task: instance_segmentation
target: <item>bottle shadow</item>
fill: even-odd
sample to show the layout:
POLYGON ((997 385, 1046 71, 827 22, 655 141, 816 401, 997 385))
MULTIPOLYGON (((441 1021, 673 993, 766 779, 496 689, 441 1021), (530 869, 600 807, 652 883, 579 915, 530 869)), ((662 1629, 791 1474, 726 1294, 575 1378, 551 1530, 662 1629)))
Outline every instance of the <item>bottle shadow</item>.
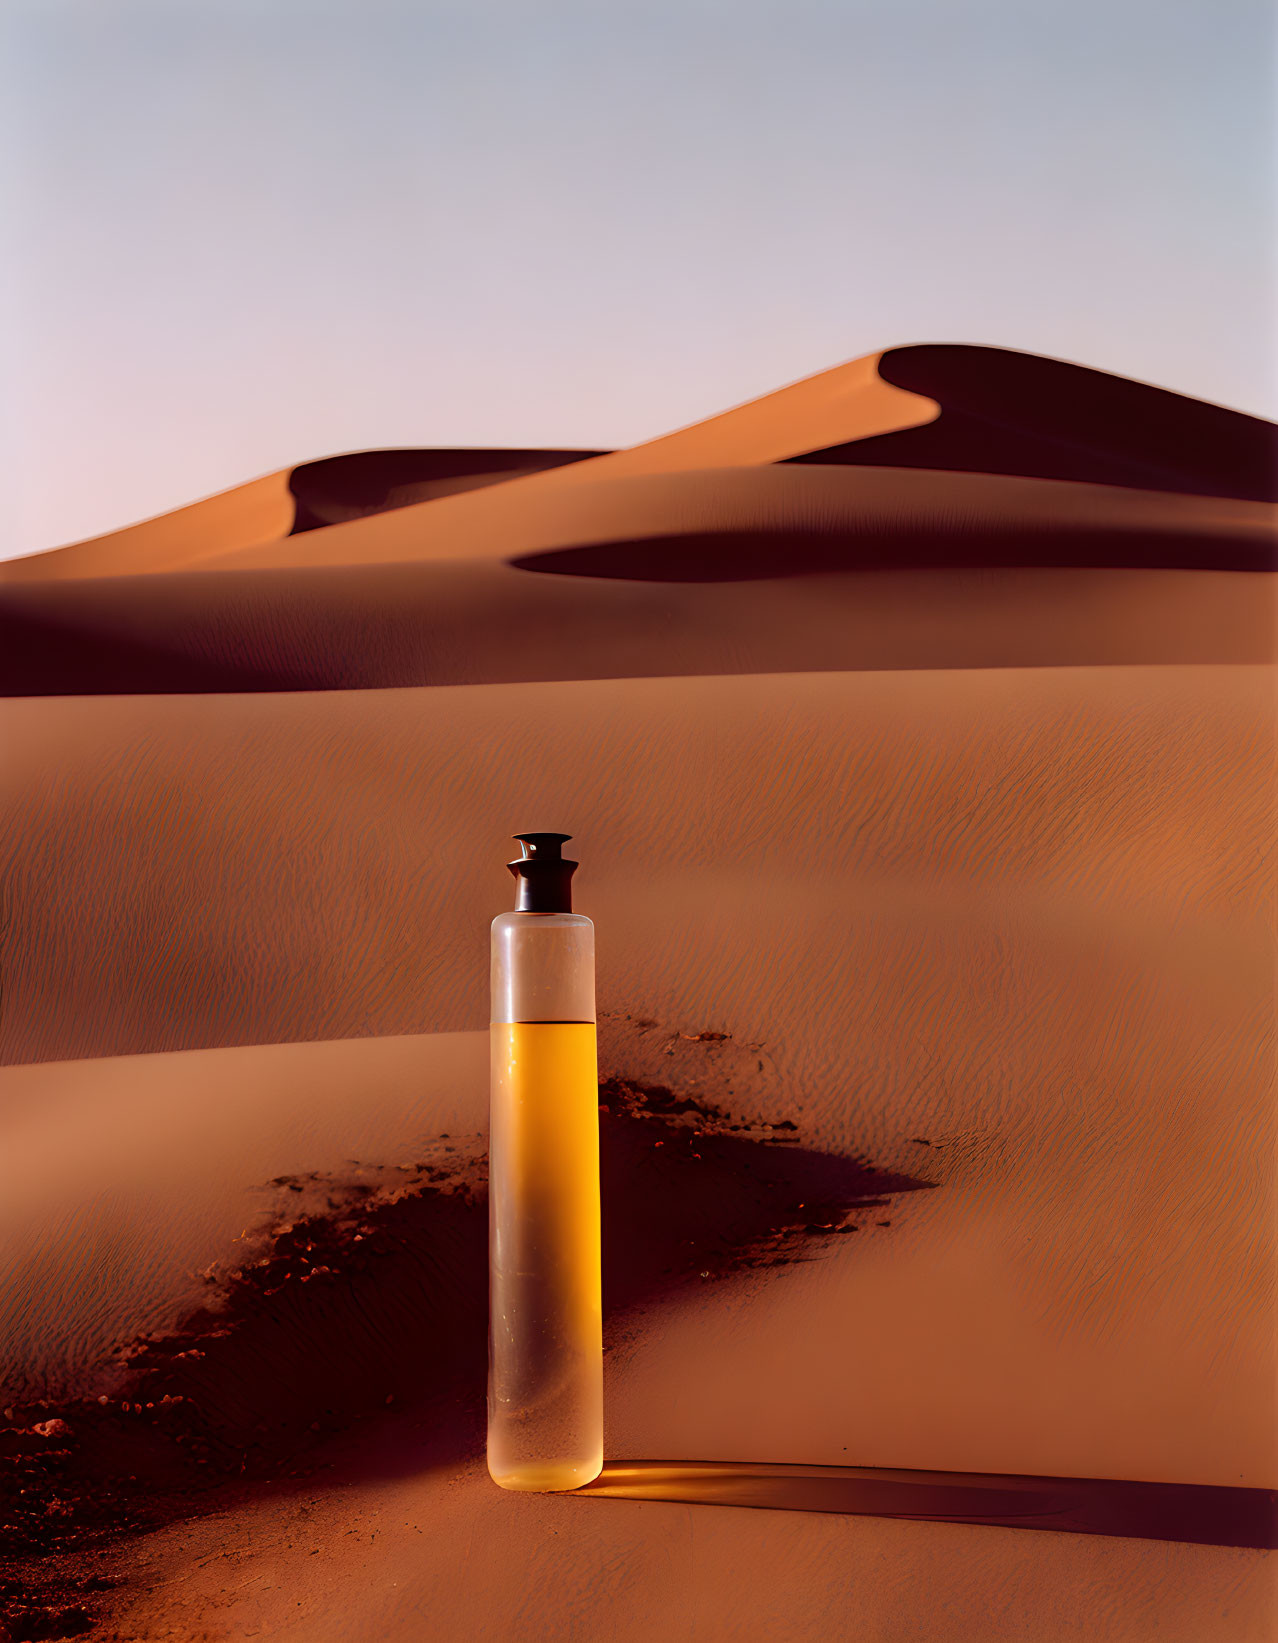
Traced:
POLYGON ((595 1481, 573 1493, 600 1497, 882 1517, 1267 1549, 1278 1547, 1278 1495, 1272 1490, 1119 1480, 759 1463, 648 1461, 612 1461, 595 1481))

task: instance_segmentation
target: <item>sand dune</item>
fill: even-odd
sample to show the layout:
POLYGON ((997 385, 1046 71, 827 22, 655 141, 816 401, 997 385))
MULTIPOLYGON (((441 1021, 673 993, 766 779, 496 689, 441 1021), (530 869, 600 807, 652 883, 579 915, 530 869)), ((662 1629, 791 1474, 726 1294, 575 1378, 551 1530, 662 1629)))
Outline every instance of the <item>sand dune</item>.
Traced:
POLYGON ((524 492, 517 482, 208 559, 208 569, 366 563, 475 557, 527 563, 529 557, 600 546, 597 569, 580 550, 573 566, 580 573, 650 579, 724 580, 784 575, 813 568, 799 544, 831 544, 815 563, 821 569, 946 564, 1105 564, 1272 570, 1276 511, 1268 504, 1026 478, 838 466, 800 468, 778 465, 635 476, 585 483, 592 465, 581 464, 556 487, 524 492), (717 562, 685 568, 680 564, 697 538, 724 543, 717 562), (776 543, 758 565, 741 551, 741 538, 776 543), (618 545, 630 547, 629 562, 618 566, 618 545))
MULTIPOLYGON (((313 462, 135 527, 0 567, 0 580, 21 582, 172 570, 203 562, 277 564, 372 562, 403 557, 406 536, 420 552, 441 553, 437 540, 473 542, 507 530, 525 509, 581 484, 600 488, 628 478, 771 464, 863 466, 1023 476, 1252 501, 1277 501, 1275 431, 1257 419, 1093 370, 1008 350, 930 345, 894 349, 845 364, 686 428, 623 451, 381 451, 313 462), (356 526, 325 540, 322 550, 311 537, 316 529, 356 526), (279 544, 271 553, 242 555, 271 541, 279 544), (290 517, 281 491, 285 482, 296 509, 290 517), (306 537, 305 547, 279 543, 291 534, 306 537), (409 520, 386 518, 408 509, 409 520)), ((622 491, 613 517, 634 500, 622 491)))
POLYGON ((0 583, 123 576, 174 569, 213 553, 232 551, 259 542, 278 539, 292 529, 295 507, 288 485, 288 470, 281 470, 175 511, 108 534, 49 551, 0 562, 0 583))
POLYGON ((206 528, 143 526, 134 562, 120 536, 15 564, 0 595, 0 690, 12 695, 367 688, 550 679, 850 668, 1258 660, 1273 654, 1271 589, 1223 574, 1274 569, 1278 511, 1256 498, 1269 430, 1250 419, 1076 367, 988 350, 907 349, 845 366, 627 452, 374 452, 307 465, 288 476, 292 530, 235 540, 210 513, 206 528), (884 359, 943 387, 945 409, 886 384, 884 359), (1048 576, 1048 572, 1160 572, 1142 579, 1048 576), (1216 579, 1168 580, 1170 571, 1212 572, 1216 579))
MULTIPOLYGON (((1273 562, 1275 512, 1269 505, 1030 479, 857 468, 770 467, 626 479, 529 495, 496 532, 491 517, 460 513, 455 533, 420 536, 442 501, 307 532, 202 569, 140 577, 33 582, 0 590, 0 689, 11 695, 348 688, 574 678, 824 669, 1266 659, 1272 652, 1272 583, 1225 573, 1265 569, 1273 562)), ((505 486, 453 500, 466 504, 516 491, 505 486)))
MULTIPOLYGON (((629 556, 630 570, 594 573, 635 575, 662 537, 672 542, 667 562, 685 557, 691 537, 761 532, 775 538, 770 564, 794 559, 798 536, 855 538, 842 549, 854 565, 877 547, 889 563, 910 564, 913 538, 926 564, 969 552, 968 562, 989 563, 990 536, 999 538, 1023 563, 1078 563, 1049 557, 1061 545, 1041 538, 1088 533, 1095 555, 1082 563, 1215 564, 1223 568, 1273 568, 1273 487, 1261 482, 1274 465, 1274 433, 1268 424, 1097 373, 1025 356, 973 349, 959 378, 983 386, 990 353, 1030 375, 1014 405, 978 419, 960 402, 944 435, 937 402, 915 395, 913 417, 882 376, 882 355, 855 362, 658 441, 487 490, 338 527, 317 541, 266 544, 209 557, 218 566, 360 563, 505 552, 507 556, 628 539, 643 548, 629 556), (1201 544, 1193 558, 1115 557, 1115 535, 1131 550, 1131 535, 1196 537, 1201 544), (1239 559, 1229 546, 1233 525, 1254 529, 1254 557, 1239 559), (1146 395, 1156 402, 1151 428, 1133 434, 1127 418, 1147 410, 1146 395), (829 468, 868 465, 870 473, 841 486, 829 468), (1246 449, 1237 483, 1227 455, 1240 440, 1246 449), (1023 423, 1046 425, 1027 455, 1023 423), (1077 425, 1086 418, 1093 440, 1080 444, 1077 425), (1219 500, 1214 508, 1190 497, 1195 490, 1219 500), (769 465, 801 466, 801 477, 769 465), (753 471, 732 477, 730 466, 753 471)), ((719 563, 744 560, 736 539, 726 542, 719 563)), ((930 350, 898 350, 907 362, 930 350)))
POLYGON ((307 463, 263 477, 186 507, 95 538, 0 563, 0 584, 105 578, 176 570, 207 557, 440 496, 457 494, 598 454, 586 451, 444 449, 360 452, 307 463))
POLYGON ((1273 426, 1263 420, 1099 371, 1011 350, 958 345, 926 345, 891 349, 878 358, 881 379, 903 390, 934 399, 941 408, 937 419, 912 429, 873 436, 787 459, 799 463, 836 462, 1031 475, 1254 500, 1278 501, 1278 447, 1273 426))
POLYGON ((115 537, 46 555, 5 577, 6 896, 2 1023, 8 1393, 22 1401, 0 1457, 44 1480, 17 1514, 37 1551, 46 1504, 71 1523, 46 1606, 104 1572, 119 1637, 383 1639, 531 1635, 934 1639, 1221 1643, 1264 1637, 1273 1583, 1262 1551, 714 1505, 695 1463, 748 1463, 729 1489, 776 1489, 776 1467, 901 1469, 1262 1489, 1278 1483, 1273 1401, 1272 809, 1273 625, 1267 427, 1098 373, 991 350, 914 348, 873 356, 628 452, 370 452, 308 465, 115 537), (608 1455, 676 1499, 507 1499, 481 1472, 485 926, 510 900, 506 835, 529 825, 570 830, 580 850, 578 905, 598 921, 603 1128, 611 1185, 608 1455), (76 1515, 84 1491, 117 1526, 179 1521, 137 1542, 95 1541, 76 1515), (76 1398, 68 1433, 40 1432, 32 1396, 76 1398), (143 1332, 157 1338, 126 1364, 110 1351, 143 1332))
MULTIPOLYGON (((468 479, 516 493, 515 512, 528 494, 575 483, 583 471, 591 484, 636 474, 676 472, 694 468, 775 462, 821 445, 910 426, 935 414, 933 403, 885 384, 876 371, 877 356, 869 356, 805 380, 692 427, 633 448, 576 461, 580 452, 376 452, 305 465, 293 471, 302 535, 342 515, 359 520, 366 508, 400 510, 422 484, 450 510, 461 500, 448 490, 471 490, 468 479)), ((197 533, 181 511, 105 537, 0 565, 0 579, 17 581, 173 569, 233 553, 250 542, 282 538, 295 528, 293 514, 271 516, 275 530, 225 530, 221 505, 197 533)), ((283 473, 254 483, 278 497, 288 476, 283 473)), ((255 490, 251 485, 226 494, 227 500, 255 490)))

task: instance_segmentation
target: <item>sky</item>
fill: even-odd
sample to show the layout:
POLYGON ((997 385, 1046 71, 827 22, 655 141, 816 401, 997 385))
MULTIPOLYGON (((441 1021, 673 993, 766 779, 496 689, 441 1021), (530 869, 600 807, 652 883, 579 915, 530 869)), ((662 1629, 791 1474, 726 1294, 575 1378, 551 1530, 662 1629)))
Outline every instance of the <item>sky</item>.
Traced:
POLYGON ((285 466, 350 450, 429 445, 614 447, 657 435, 867 352, 911 342, 989 343, 1073 360, 1264 416, 1278 416, 1274 8, 1265 0, 215 0, 5 0, 0 16, 0 430, 11 456, 0 558, 40 550, 130 524, 285 466))

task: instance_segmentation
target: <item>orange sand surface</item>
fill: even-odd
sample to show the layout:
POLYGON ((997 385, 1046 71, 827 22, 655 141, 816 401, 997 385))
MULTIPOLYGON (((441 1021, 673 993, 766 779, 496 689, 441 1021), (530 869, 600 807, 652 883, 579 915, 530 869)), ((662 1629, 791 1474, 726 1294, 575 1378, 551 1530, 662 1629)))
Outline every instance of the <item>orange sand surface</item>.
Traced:
POLYGON ((1016 1530, 573 1497, 515 1497, 493 1488, 478 1462, 456 1470, 276 1494, 216 1518, 160 1533, 141 1550, 118 1637, 129 1639, 335 1638, 357 1643, 400 1637, 675 1640, 796 1639, 950 1640, 1138 1643, 1259 1643, 1272 1637, 1273 1585, 1261 1554, 1219 1548, 1020 1533, 1016 1530))
MULTIPOLYGON (((937 1181, 934 1192, 901 1196, 855 1239, 807 1265, 723 1281, 643 1311, 609 1356, 608 1453, 1031 1471, 1259 1485, 1271 1481, 1268 1258, 1250 1197, 1235 1188, 1264 1164, 1265 1103, 1237 1106, 1222 1134, 1220 1098, 1205 1090, 1172 1105, 1155 1091, 1099 1118, 1100 1085, 1055 1102, 983 1103, 971 1092, 900 1099, 878 1114, 873 1157, 937 1181)), ((782 1636, 816 1636, 823 1613, 844 1637, 863 1624, 882 1637, 926 1621, 935 1637, 1260 1637, 1270 1589, 1264 1553, 1177 1545, 651 1504, 550 1499, 512 1505, 489 1485, 476 1455, 436 1456, 438 1413, 409 1411, 323 1453, 326 1470, 222 1505, 220 1516, 160 1531, 129 1557, 95 1561, 126 1581, 124 1636, 248 1636, 255 1625, 287 1637, 409 1636, 428 1614, 442 1635, 523 1636, 535 1592, 565 1624, 637 1638, 667 1615, 677 1637, 732 1637, 748 1601, 777 1616, 782 1636), (1049 1630, 1061 1589, 1071 1592, 1087 1631, 1049 1630), (925 1557, 933 1576, 924 1595, 910 1584, 925 1557), (982 1630, 981 1612, 994 1609, 1002 1630, 982 1630)), ((190 1301, 197 1267, 236 1259, 236 1242, 269 1212, 273 1174, 341 1170, 349 1158, 414 1159, 441 1130, 463 1147, 484 1124, 486 1037, 478 1033, 179 1053, 15 1068, 4 1077, 13 1177, 2 1195, 20 1273, 15 1338, 54 1380, 86 1371, 101 1349, 135 1330, 164 1330, 190 1301)), ((739 1087, 743 1048, 682 1038, 673 1058, 655 1032, 629 1024, 606 1059, 636 1071, 658 1056, 679 1088, 739 1087)), ((753 1099, 785 1087, 766 1061, 753 1099)), ((273 1367, 250 1358, 238 1367, 250 1383, 273 1367)), ((256 1395, 234 1384, 217 1388, 222 1401, 256 1395)), ((799 1112, 803 1131, 826 1126, 799 1112)))
MULTIPOLYGON (((487 1017, 484 923, 510 899, 499 817, 560 815, 583 845, 607 839, 581 880, 600 929, 600 1007, 787 1046, 787 1098, 805 1105, 836 1068, 899 1100, 893 1077, 1012 1079, 1024 1054, 1072 1085, 1082 1022, 1097 1023, 1096 1079, 1110 1089, 1125 1044, 1145 1079, 1167 1044, 1155 982, 1165 967, 1192 1006, 1256 1026, 1266 1011, 1265 850, 1270 834, 1271 676, 1263 666, 988 669, 597 681, 412 690, 11 701, 4 709, 16 868, 11 878, 4 1055, 15 1062, 226 1045, 480 1029, 487 1017)), ((1192 1024, 1179 1005, 1166 1011, 1177 1031, 1192 1024)))
MULTIPOLYGON (((610 1454, 930 1467, 1272 1486, 1271 1114, 1265 1048, 1272 960, 1262 926, 1271 679, 1263 667, 1220 666, 801 675, 408 691, 18 702, 8 708, 15 780, 30 831, 11 911, 11 1021, 41 1026, 5 1077, 14 1248, 23 1267, 10 1334, 48 1385, 76 1381, 115 1340, 168 1326, 192 1298, 192 1276, 262 1222, 272 1176, 411 1157, 427 1135, 484 1128, 484 954, 466 910, 506 904, 492 814, 554 808, 583 842, 608 838, 578 900, 598 921, 604 1071, 683 1087, 753 1118, 793 1118, 805 1140, 940 1183, 881 1212, 892 1222, 804 1267, 714 1286, 713 1299, 659 1308, 629 1346, 609 1397, 610 1454), (127 839, 105 874, 88 840, 127 839)), ((1240 1581, 1262 1605, 1254 1553, 1131 1542, 1113 1637, 1148 1636, 1149 1603, 1187 1639, 1204 1614, 1240 1581)), ((813 1568, 840 1546, 815 1612, 842 1613, 850 1559, 919 1556, 901 1527, 803 1520, 813 1568)), ((1116 1551, 1038 1535, 1014 1556, 1043 1603, 1058 1582, 1097 1582, 1116 1551)), ((917 1526, 952 1557, 975 1616, 999 1581, 1001 1531, 917 1526)), ((635 1514, 666 1560, 689 1533, 688 1507, 546 1501, 537 1544, 568 1510, 635 1514)), ((198 1526, 147 1542, 165 1618, 198 1592, 176 1569, 198 1526)), ((251 1536, 285 1561, 297 1501, 285 1495, 251 1536)), ((628 1636, 632 1576, 580 1600, 628 1636)), ((708 1604, 759 1529, 752 1522, 725 1537, 727 1563, 702 1565, 708 1604)), ((484 1580, 496 1636, 520 1635, 502 1584, 484 1580)), ((444 1498, 485 1499, 483 1476, 466 1460, 444 1498)), ((284 1607, 296 1619, 291 1574, 262 1577, 284 1607)), ((859 1599, 891 1636, 883 1594, 859 1599)))
POLYGON ((960 350, 905 350, 855 363, 629 453, 482 454, 256 482, 310 522, 292 535, 230 492, 164 548, 175 514, 13 572, 2 602, 23 649, 3 705, 7 874, 0 1091, 0 1235, 10 1454, 31 1479, 61 1557, 41 1560, 28 1499, 20 1571, 50 1610, 81 1603, 116 1640, 546 1638, 1258 1643, 1276 1636, 1273 1554, 1241 1547, 654 1500, 503 1495, 482 1470, 482 1293, 488 920, 511 902, 505 847, 516 826, 573 834, 579 908, 596 920, 607 1188, 607 1452, 611 1460, 743 1461, 1275 1488, 1273 1229, 1273 576, 1259 574, 1273 522, 1231 414, 1191 406, 1177 480, 1122 411, 1131 388, 1154 429, 1188 402, 1047 362, 991 368, 987 391, 1065 383, 990 456, 1000 409, 946 374, 960 350), (85 1533, 59 1527, 108 1473, 120 1486, 85 1533))

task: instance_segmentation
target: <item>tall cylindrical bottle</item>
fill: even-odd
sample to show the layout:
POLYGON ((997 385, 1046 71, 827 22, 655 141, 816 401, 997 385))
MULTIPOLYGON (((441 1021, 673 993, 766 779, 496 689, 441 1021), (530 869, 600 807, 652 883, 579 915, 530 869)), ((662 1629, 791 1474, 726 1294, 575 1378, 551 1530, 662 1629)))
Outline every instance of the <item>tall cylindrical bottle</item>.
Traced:
POLYGON ((571 912, 571 878, 577 864, 561 857, 568 834, 517 834, 523 856, 508 865, 518 884, 516 909, 495 918, 491 931, 490 1314, 487 1459, 490 1474, 502 1487, 527 1490, 570 1490, 598 1477, 603 1464, 600 1202, 594 931, 590 918, 571 912))

